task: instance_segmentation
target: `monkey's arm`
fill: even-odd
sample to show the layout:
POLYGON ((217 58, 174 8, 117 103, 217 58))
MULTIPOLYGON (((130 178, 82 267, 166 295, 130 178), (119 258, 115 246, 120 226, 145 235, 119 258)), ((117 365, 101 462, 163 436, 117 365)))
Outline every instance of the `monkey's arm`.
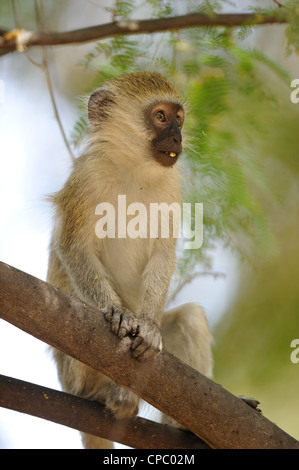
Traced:
POLYGON ((146 357, 158 350, 162 350, 162 339, 160 331, 163 311, 171 276, 174 270, 175 258, 174 253, 175 243, 172 239, 160 243, 162 249, 155 249, 154 252, 146 266, 142 276, 141 297, 141 301, 138 309, 136 313, 138 325, 138 336, 133 340, 132 345, 133 354, 136 358, 142 355, 146 357))
POLYGON ((94 211, 95 204, 93 199, 95 192, 93 185, 89 182, 89 173, 88 160, 82 158, 77 161, 73 172, 63 189, 52 198, 56 208, 55 217, 55 225, 50 246, 51 252, 55 254, 60 261, 61 267, 65 272, 74 293, 82 300, 95 306, 102 308, 112 304, 121 305, 119 297, 115 291, 106 271, 95 250, 94 211))
POLYGON ((154 254, 149 261, 145 269, 142 277, 141 296, 141 303, 138 310, 138 317, 146 320, 150 320, 156 324, 159 328, 161 325, 161 318, 168 289, 170 280, 174 267, 174 255, 173 257, 170 249, 167 256, 165 256, 159 251, 154 254))
MULTIPOLYGON (((84 237, 81 238, 82 242, 78 243, 70 234, 67 238, 67 243, 64 243, 54 238, 51 244, 51 257, 57 256, 60 262, 60 269, 64 270, 70 285, 73 292, 84 301, 98 307, 103 308, 110 304, 121 305, 119 297, 113 288, 110 280, 106 272, 104 267, 100 261, 84 244, 84 237)), ((50 263, 48 277, 53 278, 56 274, 51 271, 59 269, 50 263)))
POLYGON ((71 238, 68 238, 68 247, 65 246, 58 249, 57 244, 52 241, 52 248, 49 259, 48 282, 76 295, 83 300, 101 309, 107 321, 111 322, 111 328, 113 332, 122 338, 128 333, 135 335, 136 331, 134 320, 134 315, 126 308, 121 306, 121 301, 118 295, 113 288, 112 282, 107 274, 105 269, 99 259, 87 250, 84 252, 84 246, 80 249, 72 247, 71 238), (55 249, 53 245, 56 245, 55 249))

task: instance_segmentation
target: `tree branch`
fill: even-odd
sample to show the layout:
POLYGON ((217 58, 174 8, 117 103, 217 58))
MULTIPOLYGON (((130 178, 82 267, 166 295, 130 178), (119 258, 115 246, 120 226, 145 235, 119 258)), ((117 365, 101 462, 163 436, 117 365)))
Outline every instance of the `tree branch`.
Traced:
POLYGON ((137 449, 206 449, 210 447, 194 435, 188 432, 141 418, 137 418, 117 420, 100 404, 65 393, 12 378, 0 375, 0 406, 6 408, 41 418, 101 437, 118 442, 137 449))
POLYGON ((183 425, 214 448, 299 448, 299 442, 254 410, 220 386, 196 371, 165 351, 157 354, 152 362, 144 362, 133 359, 129 348, 131 340, 128 336, 121 340, 110 331, 110 327, 98 309, 87 305, 78 299, 48 284, 3 263, 0 263, 0 317, 29 333, 105 374, 121 386, 128 388, 148 402, 183 425))
POLYGON ((260 13, 250 13, 224 14, 209 16, 198 13, 191 13, 186 15, 145 20, 125 20, 64 32, 31 32, 20 30, 5 33, 0 39, 0 55, 24 48, 35 46, 76 44, 95 41, 117 35, 127 35, 149 33, 178 30, 183 28, 203 26, 221 26, 234 27, 246 25, 278 24, 286 22, 286 14, 280 13, 281 14, 271 16, 263 15, 260 13))

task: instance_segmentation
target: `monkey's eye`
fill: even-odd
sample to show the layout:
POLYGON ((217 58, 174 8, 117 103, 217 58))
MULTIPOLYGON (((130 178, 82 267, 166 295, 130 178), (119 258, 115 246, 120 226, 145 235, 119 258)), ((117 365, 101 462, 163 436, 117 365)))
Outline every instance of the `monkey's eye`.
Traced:
POLYGON ((155 115, 156 119, 160 121, 160 122, 164 122, 166 121, 166 117, 164 112, 161 110, 160 110, 156 112, 155 115))

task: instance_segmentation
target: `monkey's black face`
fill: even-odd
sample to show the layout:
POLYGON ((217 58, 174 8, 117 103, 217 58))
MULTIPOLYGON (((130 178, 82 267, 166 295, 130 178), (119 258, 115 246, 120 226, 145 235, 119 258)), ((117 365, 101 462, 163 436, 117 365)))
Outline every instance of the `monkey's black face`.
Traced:
POLYGON ((152 156, 160 164, 167 167, 174 165, 182 151, 182 140, 181 131, 184 120, 184 111, 180 105, 172 103, 160 103, 150 108, 146 115, 150 129, 154 131, 154 137, 151 143, 152 156))

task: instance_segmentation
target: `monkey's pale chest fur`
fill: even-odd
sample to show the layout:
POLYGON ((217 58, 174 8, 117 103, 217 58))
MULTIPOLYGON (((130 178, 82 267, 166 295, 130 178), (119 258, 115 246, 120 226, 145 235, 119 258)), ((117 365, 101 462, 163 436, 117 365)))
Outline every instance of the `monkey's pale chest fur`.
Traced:
POLYGON ((123 300, 123 304, 133 311, 137 310, 140 299, 143 273, 152 255, 153 249, 157 249, 158 244, 161 251, 165 251, 169 241, 158 237, 154 237, 151 231, 151 227, 158 223, 158 232, 161 233, 161 226, 165 223, 169 224, 169 220, 163 221, 163 215, 159 214, 158 220, 151 217, 151 204, 157 204, 164 203, 169 204, 180 201, 180 195, 177 190, 170 196, 168 187, 171 185, 167 178, 157 191, 157 186, 145 181, 136 184, 132 178, 131 184, 122 184, 121 178, 114 177, 119 181, 107 180, 104 189, 101 184, 101 202, 105 193, 107 197, 104 202, 109 202, 114 209, 111 213, 111 225, 115 224, 115 237, 94 238, 94 247, 113 282, 114 289, 123 300))
POLYGON ((96 248, 100 255, 103 264, 109 276, 113 277, 113 287, 122 300, 124 306, 135 312, 138 306, 140 299, 140 294, 142 275, 145 267, 148 261, 147 244, 144 239, 133 240, 127 239, 109 239, 101 240, 96 248))

